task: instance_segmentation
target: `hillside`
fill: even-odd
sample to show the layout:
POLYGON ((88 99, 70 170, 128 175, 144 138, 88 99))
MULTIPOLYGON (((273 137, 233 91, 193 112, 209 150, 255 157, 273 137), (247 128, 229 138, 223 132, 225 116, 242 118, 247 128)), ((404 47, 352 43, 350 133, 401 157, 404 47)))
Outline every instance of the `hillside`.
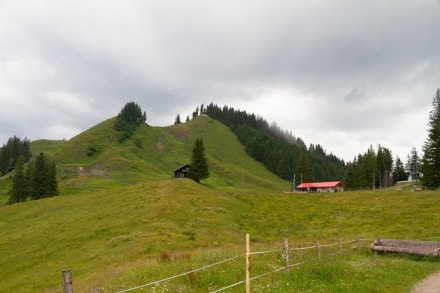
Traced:
POLYGON ((201 116, 187 123, 165 127, 152 127, 142 124, 131 138, 120 144, 117 139, 118 134, 113 128, 114 118, 105 121, 74 137, 55 151, 53 156, 59 168, 61 192, 68 193, 105 188, 154 180, 162 180, 172 178, 174 170, 183 165, 190 162, 190 158, 195 139, 199 137, 203 139, 210 168, 210 178, 202 183, 215 189, 244 188, 248 190, 273 191, 280 191, 289 184, 266 170, 264 166, 248 156, 232 132, 221 123, 205 116, 201 116))
MULTIPOLYGON (((220 255, 232 256, 243 251, 244 233, 250 233, 253 246, 270 246, 288 237, 293 246, 309 245, 317 240, 332 241, 353 239, 358 235, 368 239, 379 237, 419 239, 435 239, 440 237, 436 224, 440 221, 440 208, 437 192, 412 193, 403 191, 351 192, 332 194, 282 194, 282 189, 290 184, 271 173, 260 163, 249 157, 230 129, 209 117, 201 116, 187 123, 165 127, 153 127, 142 125, 131 138, 119 144, 118 135, 112 128, 114 118, 104 121, 66 142, 40 141, 33 149, 45 150, 59 164, 61 196, 11 205, 0 205, 0 226, 2 230, 0 241, 0 292, 60 292, 60 270, 72 268, 76 292, 89 292, 91 288, 103 287, 105 292, 114 292, 113 288, 125 288, 183 271, 217 261, 220 255), (211 172, 210 178, 199 185, 191 180, 172 179, 173 170, 189 161, 195 137, 203 138, 211 172), (171 254, 169 262, 159 260, 171 254), (147 268, 159 272, 145 274, 147 268)), ((438 262, 423 262, 408 260, 378 259, 367 252, 354 260, 347 260, 340 274, 324 281, 328 283, 345 282, 346 272, 354 267, 359 280, 352 285, 352 292, 361 288, 376 288, 377 281, 385 288, 393 288, 397 285, 404 289, 438 268, 438 262), (387 272, 401 270, 399 276, 388 276, 387 272)), ((335 272, 333 264, 320 271, 312 267, 314 277, 326 276, 335 272)), ((310 274, 306 273, 303 283, 305 290, 318 291, 328 287, 316 287, 308 281, 310 274)), ((206 287, 199 287, 194 291, 207 292, 206 287)), ((233 281, 241 277, 232 271, 233 281)))
MULTIPOLYGON (((214 262, 211 255, 234 255, 244 250, 243 243, 245 233, 250 233, 253 245, 266 245, 289 238, 292 246, 309 245, 318 240, 325 242, 354 239, 359 233, 363 238, 388 237, 415 239, 434 239, 440 236, 436 228, 440 215, 437 192, 414 193, 376 192, 328 194, 301 194, 293 196, 280 193, 257 194, 253 192, 244 193, 239 190, 221 191, 187 180, 167 179, 91 192, 83 192, 74 196, 62 196, 0 207, 0 226, 3 232, 0 241, 1 292, 60 292, 60 270, 67 268, 72 269, 76 292, 90 292, 90 288, 107 287, 115 281, 119 288, 127 288, 126 282, 132 286, 157 279, 159 275, 143 275, 141 271, 151 267, 170 267, 176 273, 214 262), (182 257, 168 263, 158 263, 159 256, 165 253, 182 257), (198 258, 201 263, 191 264, 198 258), (174 268, 174 263, 180 263, 179 267, 174 268), (133 273, 137 279, 130 279, 133 273)), ((387 279, 388 289, 410 280, 421 280, 426 274, 438 268, 438 262, 399 261, 399 266, 410 267, 400 277, 387 279), (408 270, 413 272, 410 279, 407 274, 408 270)), ((365 271, 355 263, 349 262, 360 273, 377 282, 383 282, 383 274, 390 270, 383 269, 383 263, 397 263, 393 258, 383 259, 367 254, 360 261, 365 263, 365 271)), ((170 272, 164 269, 160 276, 169 276, 170 272)), ((339 277, 342 283, 345 277, 343 272, 339 277)))

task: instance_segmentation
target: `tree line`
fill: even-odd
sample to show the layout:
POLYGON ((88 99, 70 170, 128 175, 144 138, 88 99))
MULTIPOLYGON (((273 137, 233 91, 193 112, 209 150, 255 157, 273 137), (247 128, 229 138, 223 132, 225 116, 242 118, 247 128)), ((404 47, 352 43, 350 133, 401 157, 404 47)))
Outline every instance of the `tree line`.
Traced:
POLYGON ((30 149, 30 142, 27 138, 23 139, 23 140, 15 136, 8 139, 7 143, 3 145, 0 149, 0 176, 4 176, 14 170, 18 157, 22 155, 27 162, 32 156, 30 149))
POLYGON ((410 177, 413 181, 430 188, 440 188, 440 89, 437 89, 432 103, 433 107, 429 115, 428 126, 428 137, 423 146, 423 154, 422 158, 415 147, 413 147, 407 157, 405 164, 398 156, 394 162, 393 161, 390 150, 379 145, 376 152, 371 146, 366 153, 360 154, 350 163, 347 166, 346 186, 350 188, 368 188, 387 187, 400 181, 407 181, 410 177))
POLYGON ((264 119, 254 114, 249 114, 245 111, 236 110, 229 106, 220 107, 212 103, 203 108, 203 113, 214 119, 218 120, 230 128, 236 135, 238 139, 244 146, 247 153, 256 160, 263 163, 267 169, 284 179, 291 180, 294 174, 298 175, 302 174, 303 181, 326 181, 339 179, 343 178, 345 171, 345 162, 332 154, 327 154, 321 146, 311 144, 308 149, 301 138, 295 137, 291 132, 283 131, 274 123, 270 124, 264 119))
POLYGON ((12 176, 12 182, 11 187, 8 193, 10 197, 8 203, 16 203, 25 201, 29 198, 35 200, 47 197, 57 196, 59 194, 56 170, 56 166, 54 162, 50 160, 41 152, 35 159, 31 159, 29 163, 26 166, 26 158, 22 155, 19 156, 16 162, 15 171, 12 176))

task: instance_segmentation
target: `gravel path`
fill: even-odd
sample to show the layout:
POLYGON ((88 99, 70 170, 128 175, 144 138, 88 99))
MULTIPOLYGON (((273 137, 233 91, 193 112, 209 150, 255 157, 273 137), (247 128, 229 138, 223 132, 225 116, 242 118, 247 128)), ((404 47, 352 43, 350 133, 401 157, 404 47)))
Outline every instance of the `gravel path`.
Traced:
POLYGON ((421 282, 417 284, 416 285, 412 290, 411 293, 439 293, 440 291, 440 272, 436 272, 438 273, 433 274, 425 279, 421 282))

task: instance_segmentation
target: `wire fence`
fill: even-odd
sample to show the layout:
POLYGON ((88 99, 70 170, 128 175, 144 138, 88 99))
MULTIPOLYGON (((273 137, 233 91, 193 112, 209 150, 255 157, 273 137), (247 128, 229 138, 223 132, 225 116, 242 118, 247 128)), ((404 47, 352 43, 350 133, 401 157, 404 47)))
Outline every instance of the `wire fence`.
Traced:
POLYGON ((316 244, 303 247, 289 247, 288 240, 285 240, 285 246, 280 248, 257 251, 250 251, 248 242, 246 253, 237 255, 226 259, 175 275, 157 280, 148 282, 144 284, 118 291, 116 293, 122 293, 145 289, 149 287, 157 287, 161 283, 169 282, 174 279, 185 277, 190 278, 195 278, 195 274, 205 271, 224 265, 230 264, 230 269, 218 269, 211 274, 215 274, 221 272, 228 272, 234 274, 234 270, 241 267, 243 268, 235 272, 234 281, 227 284, 220 288, 215 288, 218 284, 210 284, 209 289, 210 292, 222 292, 244 284, 246 284, 246 288, 250 288, 250 282, 284 271, 290 275, 290 268, 300 266, 308 262, 327 256, 341 255, 343 252, 355 249, 359 251, 365 241, 372 241, 375 239, 366 239, 357 237, 357 239, 345 241, 339 240, 339 242, 322 244, 318 241, 316 244), (244 275, 244 272, 248 270, 252 265, 252 276, 249 274, 244 275), (244 267, 244 259, 248 259, 251 262, 244 267), (240 264, 231 264, 237 260, 240 260, 240 264), (295 260, 295 263, 291 264, 290 260, 295 260))

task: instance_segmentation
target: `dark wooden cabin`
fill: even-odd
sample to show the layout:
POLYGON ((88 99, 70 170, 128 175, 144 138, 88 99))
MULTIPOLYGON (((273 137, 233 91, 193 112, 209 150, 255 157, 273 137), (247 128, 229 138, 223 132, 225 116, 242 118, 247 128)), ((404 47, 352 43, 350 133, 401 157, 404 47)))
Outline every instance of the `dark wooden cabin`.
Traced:
POLYGON ((191 165, 187 164, 183 166, 182 166, 174 171, 174 177, 177 178, 188 178, 188 174, 190 166, 191 165))

